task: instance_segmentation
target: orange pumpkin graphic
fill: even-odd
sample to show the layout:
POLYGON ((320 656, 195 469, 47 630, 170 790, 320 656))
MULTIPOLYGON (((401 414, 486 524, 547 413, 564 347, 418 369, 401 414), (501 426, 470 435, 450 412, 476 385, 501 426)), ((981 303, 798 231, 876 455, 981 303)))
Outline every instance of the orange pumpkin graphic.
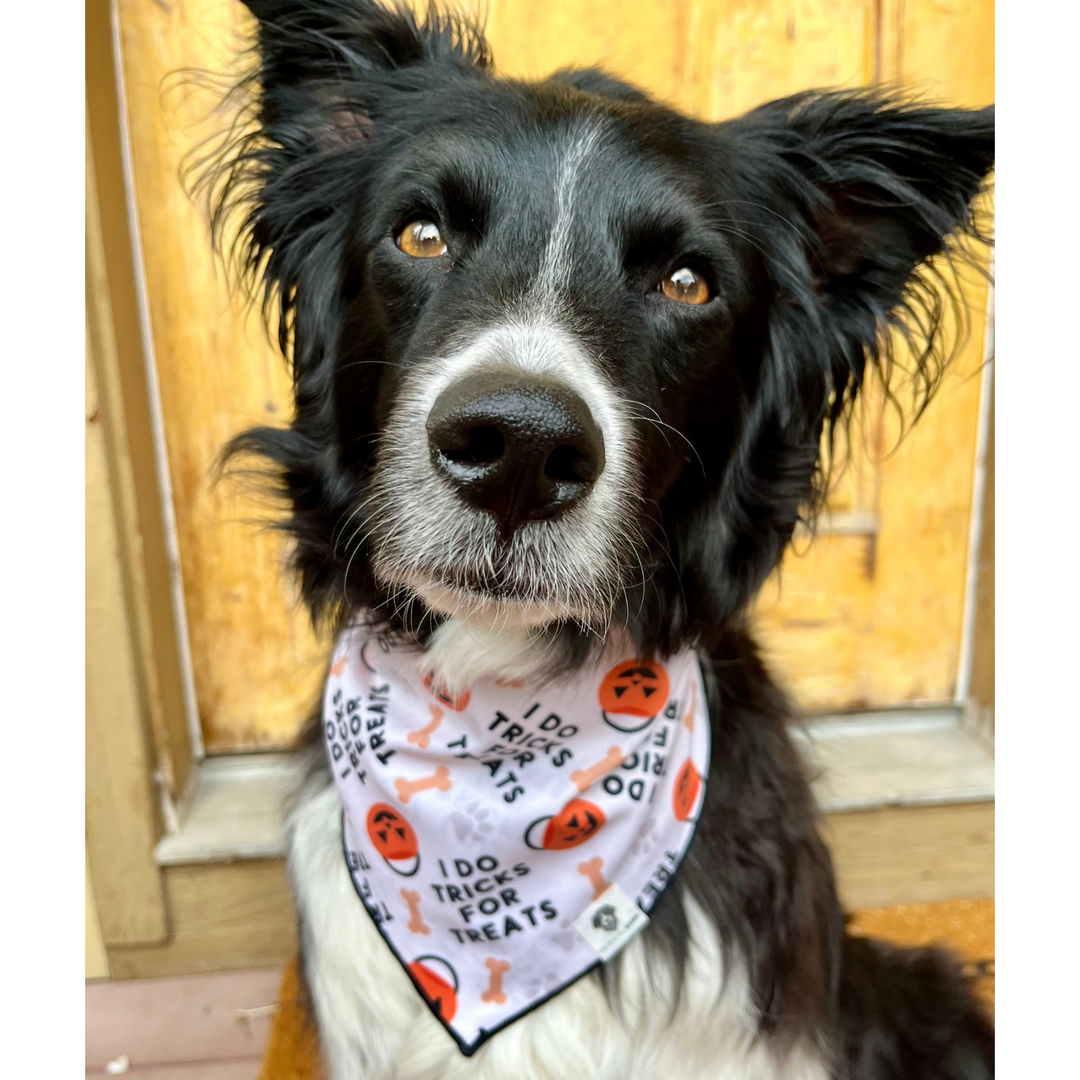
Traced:
POLYGON ((530 848, 555 851, 569 849, 584 843, 599 831, 606 822, 606 816, 600 807, 590 801, 574 798, 569 801, 558 814, 536 820, 526 829, 525 842, 530 848), (542 836, 538 836, 540 825, 545 825, 542 836))
POLYGON ((657 662, 643 659, 632 659, 616 665, 608 671, 601 683, 598 696, 604 718, 609 725, 626 733, 643 729, 663 710, 670 692, 670 682, 664 667, 657 662))
POLYGON ((376 850, 393 870, 403 876, 413 876, 419 867, 419 847, 417 835, 408 820, 390 804, 377 803, 370 808, 366 822, 368 835, 376 850))
POLYGON ((422 956, 407 966, 409 972, 420 986, 422 992, 436 1012, 444 1022, 451 1022, 456 1012, 458 981, 456 973, 453 968, 446 960, 436 956, 422 956))
POLYGON ((442 685, 435 685, 433 670, 422 675, 423 686, 442 704, 454 711, 463 711, 467 706, 470 699, 470 691, 466 689, 456 697, 452 697, 442 685))
POLYGON ((673 794, 673 806, 675 818, 679 821, 687 821, 696 806, 701 785, 701 779, 691 759, 688 758, 680 769, 676 777, 673 794))

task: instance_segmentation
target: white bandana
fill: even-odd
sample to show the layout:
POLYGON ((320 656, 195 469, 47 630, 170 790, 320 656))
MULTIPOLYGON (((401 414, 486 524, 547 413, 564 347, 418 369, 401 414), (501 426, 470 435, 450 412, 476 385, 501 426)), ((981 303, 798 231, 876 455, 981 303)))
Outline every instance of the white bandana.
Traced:
POLYGON ((691 840, 702 799, 709 754, 709 727, 699 663, 689 649, 662 664, 635 658, 632 649, 610 645, 601 662, 552 685, 535 686, 493 678, 480 680, 455 700, 433 688, 423 653, 390 650, 353 628, 337 644, 324 699, 325 743, 344 806, 344 850, 357 891, 385 940, 466 1056, 487 1038, 613 955, 648 921, 647 913, 673 876, 691 840))

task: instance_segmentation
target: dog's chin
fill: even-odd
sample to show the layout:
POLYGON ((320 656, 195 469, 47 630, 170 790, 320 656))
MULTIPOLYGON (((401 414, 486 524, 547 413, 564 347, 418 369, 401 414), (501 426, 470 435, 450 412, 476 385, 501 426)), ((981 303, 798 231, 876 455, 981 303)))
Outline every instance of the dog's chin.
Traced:
POLYGON ((419 575, 411 575, 393 583, 403 587, 420 600, 431 611, 480 631, 491 631, 542 630, 568 620, 583 623, 594 621, 598 614, 581 605, 571 605, 560 599, 527 598, 499 595, 487 591, 466 589, 440 582, 433 578, 419 575))

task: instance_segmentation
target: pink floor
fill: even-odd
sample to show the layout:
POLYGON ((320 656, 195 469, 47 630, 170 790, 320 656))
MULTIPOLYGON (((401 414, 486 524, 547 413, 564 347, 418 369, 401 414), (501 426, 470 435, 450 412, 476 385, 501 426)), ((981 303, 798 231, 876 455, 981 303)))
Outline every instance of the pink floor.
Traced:
POLYGON ((256 1080, 270 1026, 282 973, 278 969, 146 980, 87 984, 86 989, 86 1076, 120 1075, 136 1080, 256 1080), (129 1065, 122 1069, 125 1056, 129 1065))

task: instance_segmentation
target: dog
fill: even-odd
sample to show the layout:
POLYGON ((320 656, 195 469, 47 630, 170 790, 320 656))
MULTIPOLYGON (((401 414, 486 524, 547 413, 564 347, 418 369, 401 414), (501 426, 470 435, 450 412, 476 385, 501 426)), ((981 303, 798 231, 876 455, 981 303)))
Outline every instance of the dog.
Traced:
POLYGON ((450 699, 481 679, 559 682, 585 670, 617 629, 648 659, 696 650, 711 722, 712 749, 696 831, 673 883, 650 910, 651 922, 612 962, 577 980, 466 1056, 453 1044, 360 903, 342 853, 342 802, 328 772, 320 712, 304 736, 311 767, 287 814, 288 868, 298 911, 303 975, 330 1080, 756 1078, 864 1080, 992 1077, 994 1031, 958 961, 938 949, 906 950, 848 935, 805 772, 786 730, 795 712, 762 664, 745 624, 746 609, 827 487, 821 442, 849 419, 868 378, 895 378, 894 330, 911 340, 916 413, 927 401, 947 360, 940 321, 956 294, 927 261, 982 236, 972 208, 993 165, 994 111, 936 108, 873 90, 798 93, 717 125, 691 119, 598 70, 565 70, 534 84, 496 77, 482 33, 468 21, 432 8, 423 17, 363 0, 246 0, 258 24, 247 127, 238 126, 202 172, 219 244, 239 216, 233 255, 263 297, 293 371, 296 413, 288 429, 256 428, 236 438, 226 455, 262 455, 287 503, 294 568, 314 620, 339 630, 361 620, 386 650, 419 648, 450 699))

